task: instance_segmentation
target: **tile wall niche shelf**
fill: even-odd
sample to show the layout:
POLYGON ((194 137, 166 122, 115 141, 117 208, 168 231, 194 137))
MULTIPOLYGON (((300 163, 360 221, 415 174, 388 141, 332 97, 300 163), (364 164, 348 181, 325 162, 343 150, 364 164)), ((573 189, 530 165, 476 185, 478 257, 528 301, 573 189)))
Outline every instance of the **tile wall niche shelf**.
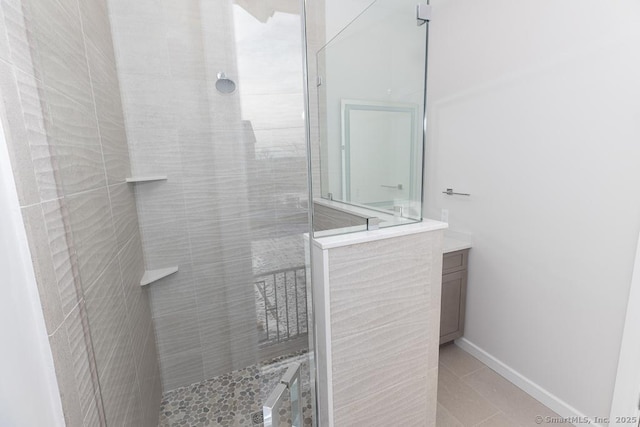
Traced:
POLYGON ((146 182, 163 181, 167 180, 169 178, 166 176, 138 176, 136 177, 132 177, 126 178, 126 182, 129 183, 142 183, 146 182))
POLYGON ((178 272, 178 267, 171 267, 167 268, 153 270, 149 270, 145 271, 140 283, 141 286, 145 286, 157 281, 168 276, 178 272))

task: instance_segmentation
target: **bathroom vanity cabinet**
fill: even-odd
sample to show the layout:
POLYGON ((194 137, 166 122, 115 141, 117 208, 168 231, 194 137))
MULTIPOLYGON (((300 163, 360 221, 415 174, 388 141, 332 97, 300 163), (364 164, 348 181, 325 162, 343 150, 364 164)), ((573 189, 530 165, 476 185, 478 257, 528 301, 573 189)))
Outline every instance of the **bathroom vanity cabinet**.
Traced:
POLYGON ((440 345, 449 342, 462 336, 464 331, 465 309, 466 301, 467 279, 467 271, 469 248, 460 249, 447 252, 446 245, 443 257, 442 286, 441 302, 440 329, 440 345))

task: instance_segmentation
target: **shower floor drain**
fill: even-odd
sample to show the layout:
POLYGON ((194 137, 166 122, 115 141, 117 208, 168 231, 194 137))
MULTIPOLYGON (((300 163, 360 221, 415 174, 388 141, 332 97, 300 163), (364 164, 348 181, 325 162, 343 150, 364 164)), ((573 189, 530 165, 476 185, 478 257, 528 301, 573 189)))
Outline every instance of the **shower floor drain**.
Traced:
POLYGON ((263 423, 264 421, 264 415, 262 411, 260 411, 252 414, 251 417, 253 424, 254 424, 258 425, 263 423))

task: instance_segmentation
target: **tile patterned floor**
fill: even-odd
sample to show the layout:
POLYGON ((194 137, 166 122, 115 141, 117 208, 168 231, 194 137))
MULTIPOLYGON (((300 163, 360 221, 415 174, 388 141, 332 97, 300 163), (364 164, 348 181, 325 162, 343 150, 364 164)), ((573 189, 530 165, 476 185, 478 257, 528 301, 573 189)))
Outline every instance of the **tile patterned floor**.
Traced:
MULTIPOLYGON (((205 381, 176 389, 165 393, 161 405, 159 427, 173 427, 177 426, 194 427, 214 426, 219 427, 259 427, 264 424, 253 422, 252 415, 262 410, 262 404, 281 379, 290 363, 295 362, 301 363, 302 367, 303 412, 305 419, 304 426, 311 426, 311 400, 308 365, 308 357, 305 353, 278 358, 260 365, 255 365, 205 381)), ((290 403, 285 401, 280 412, 284 427, 291 425, 290 403)))
MULTIPOLYGON (((454 344, 441 347, 438 389, 437 427, 501 427, 538 426, 534 417, 559 417, 557 414, 512 384, 454 344)), ((305 426, 311 426, 311 401, 307 357, 306 353, 278 358, 264 364, 251 366, 213 379, 167 392, 163 397, 159 427, 185 426, 190 427, 210 426, 223 427, 259 427, 263 424, 253 422, 251 415, 261 410, 261 404, 279 381, 291 362, 301 363, 303 367, 303 393, 305 426)), ((287 401, 280 416, 291 425, 287 401)))
POLYGON ((560 417, 558 415, 454 344, 450 344, 440 348, 440 365, 439 369, 437 427, 464 427, 469 426, 494 427, 540 426, 535 422, 536 416, 549 417, 560 417))

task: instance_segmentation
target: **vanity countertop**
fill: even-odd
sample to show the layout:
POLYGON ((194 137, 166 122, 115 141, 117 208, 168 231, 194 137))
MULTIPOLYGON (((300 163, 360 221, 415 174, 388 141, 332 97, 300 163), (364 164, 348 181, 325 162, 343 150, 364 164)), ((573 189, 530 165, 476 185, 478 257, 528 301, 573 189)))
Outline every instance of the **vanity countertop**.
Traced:
POLYGON ((445 236, 443 244, 443 252, 444 254, 471 248, 472 247, 471 243, 466 241, 453 238, 445 236))

